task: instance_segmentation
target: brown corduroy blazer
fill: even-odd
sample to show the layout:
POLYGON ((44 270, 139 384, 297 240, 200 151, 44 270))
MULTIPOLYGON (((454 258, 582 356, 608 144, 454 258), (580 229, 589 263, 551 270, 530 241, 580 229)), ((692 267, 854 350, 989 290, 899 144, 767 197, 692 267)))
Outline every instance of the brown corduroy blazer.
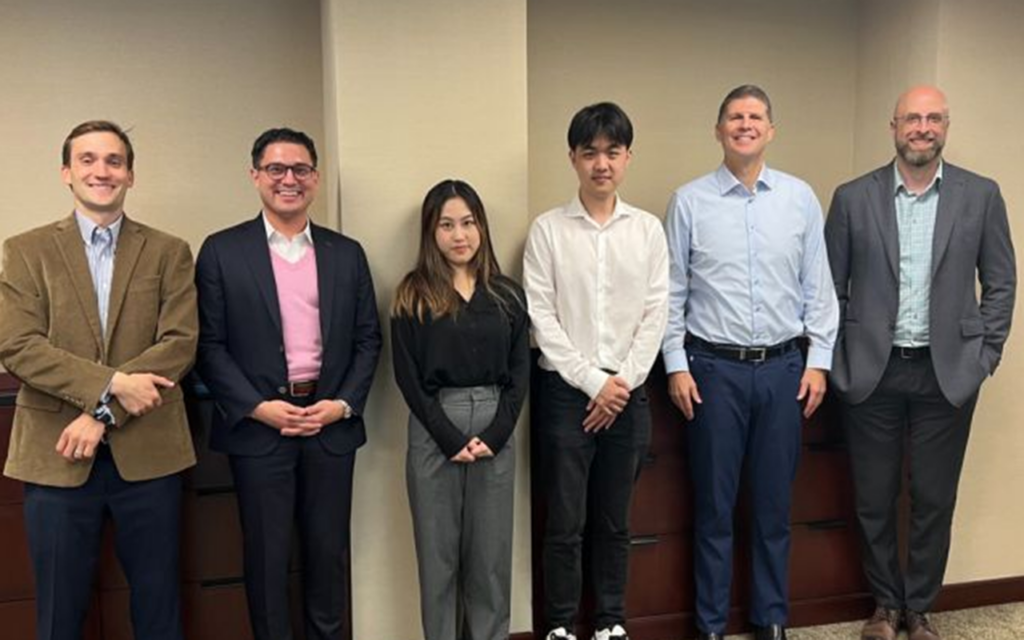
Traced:
MULTIPOLYGON (((125 373, 151 372, 179 381, 194 362, 198 328, 192 257, 187 242, 125 218, 119 235, 114 262, 106 335, 101 335, 97 301, 79 228, 73 216, 5 240, 0 278, 0 363, 23 383, 17 398, 12 434, 4 474, 17 480, 58 487, 81 486, 91 473, 92 460, 69 462, 54 450, 62 429, 83 412, 91 412, 98 404, 116 370, 125 373)), ((137 481, 169 475, 196 463, 181 388, 163 390, 162 405, 144 416, 132 417, 115 400, 110 403, 118 424, 107 436, 120 475, 126 480, 137 481)))

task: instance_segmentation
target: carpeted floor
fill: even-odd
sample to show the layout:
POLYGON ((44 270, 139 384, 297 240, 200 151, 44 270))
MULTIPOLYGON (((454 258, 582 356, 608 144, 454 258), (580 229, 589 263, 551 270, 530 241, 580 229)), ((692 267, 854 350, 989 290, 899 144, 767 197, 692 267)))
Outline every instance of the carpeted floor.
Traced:
MULTIPOLYGON (((1024 602, 996 606, 937 613, 930 616, 933 625, 944 640, 1017 640, 1024 639, 1024 602)), ((788 630, 789 640, 858 640, 862 622, 848 623, 788 630)), ((739 640, 752 637, 744 635, 726 636, 730 640, 739 640)), ((907 636, 904 631, 900 636, 900 640, 905 640, 907 636)))

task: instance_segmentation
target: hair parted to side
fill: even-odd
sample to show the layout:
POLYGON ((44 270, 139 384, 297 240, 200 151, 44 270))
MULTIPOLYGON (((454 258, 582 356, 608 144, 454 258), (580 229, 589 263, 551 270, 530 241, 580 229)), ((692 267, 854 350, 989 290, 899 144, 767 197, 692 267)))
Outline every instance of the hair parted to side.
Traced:
POLYGON ((290 143, 304 146, 308 151, 315 169, 318 163, 318 158, 314 142, 308 135, 301 131, 294 130, 286 127, 274 128, 264 131, 254 142, 251 153, 252 169, 260 169, 260 163, 267 146, 276 143, 290 143))
POLYGON ((726 113, 729 104, 734 101, 746 98, 754 98, 760 101, 765 105, 769 123, 773 122, 772 109, 771 102, 768 95, 763 89, 756 85, 750 84, 746 84, 737 87, 730 91, 723 100, 720 106, 716 123, 721 124, 726 113))
POLYGON ((633 127, 630 120, 624 111, 617 105, 611 102, 602 102, 585 107, 576 113, 572 119, 567 136, 570 151, 591 145, 597 137, 605 137, 613 144, 620 145, 629 149, 633 141, 633 127))
POLYGON ((457 316, 460 298, 453 285, 453 270, 438 247, 435 235, 444 205, 451 199, 462 199, 474 217, 480 236, 480 247, 468 266, 478 285, 496 301, 501 311, 506 312, 510 303, 525 304, 516 294, 514 288, 503 278, 493 250, 485 208, 477 192, 466 182, 454 179, 446 179, 433 186, 426 195, 422 204, 419 255, 414 269, 406 275, 398 286, 391 312, 392 316, 415 317, 421 324, 427 316, 438 318, 448 315, 457 316))
POLYGON ((99 132, 107 132, 115 134, 124 144, 126 148, 126 165, 129 171, 133 170, 134 160, 134 152, 132 144, 125 130, 115 123, 104 120, 90 120, 82 123, 73 128, 64 141, 62 147, 62 165, 70 168, 71 160, 71 148, 73 140, 87 134, 99 132))

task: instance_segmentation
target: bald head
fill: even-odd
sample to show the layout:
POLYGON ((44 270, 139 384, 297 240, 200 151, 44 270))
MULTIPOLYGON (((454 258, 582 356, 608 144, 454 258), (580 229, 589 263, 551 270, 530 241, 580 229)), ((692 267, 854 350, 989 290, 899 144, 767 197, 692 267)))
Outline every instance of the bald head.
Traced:
POLYGON ((894 120, 910 112, 926 113, 933 112, 939 112, 948 117, 949 111, 947 99, 944 93, 936 87, 928 85, 922 85, 911 88, 900 95, 894 109, 894 120))

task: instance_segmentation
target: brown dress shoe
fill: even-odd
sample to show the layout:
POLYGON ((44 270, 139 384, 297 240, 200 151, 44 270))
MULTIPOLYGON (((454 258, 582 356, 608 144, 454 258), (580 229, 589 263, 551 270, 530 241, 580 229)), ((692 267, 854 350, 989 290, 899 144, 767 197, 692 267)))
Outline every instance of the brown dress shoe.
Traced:
POLYGON ((899 628, 900 620, 900 614, 899 610, 887 609, 879 605, 872 616, 865 624, 861 633, 861 640, 896 640, 899 628))
POLYGON ((906 613, 906 621, 909 640, 940 640, 940 636, 931 625, 926 614, 908 610, 906 613))

